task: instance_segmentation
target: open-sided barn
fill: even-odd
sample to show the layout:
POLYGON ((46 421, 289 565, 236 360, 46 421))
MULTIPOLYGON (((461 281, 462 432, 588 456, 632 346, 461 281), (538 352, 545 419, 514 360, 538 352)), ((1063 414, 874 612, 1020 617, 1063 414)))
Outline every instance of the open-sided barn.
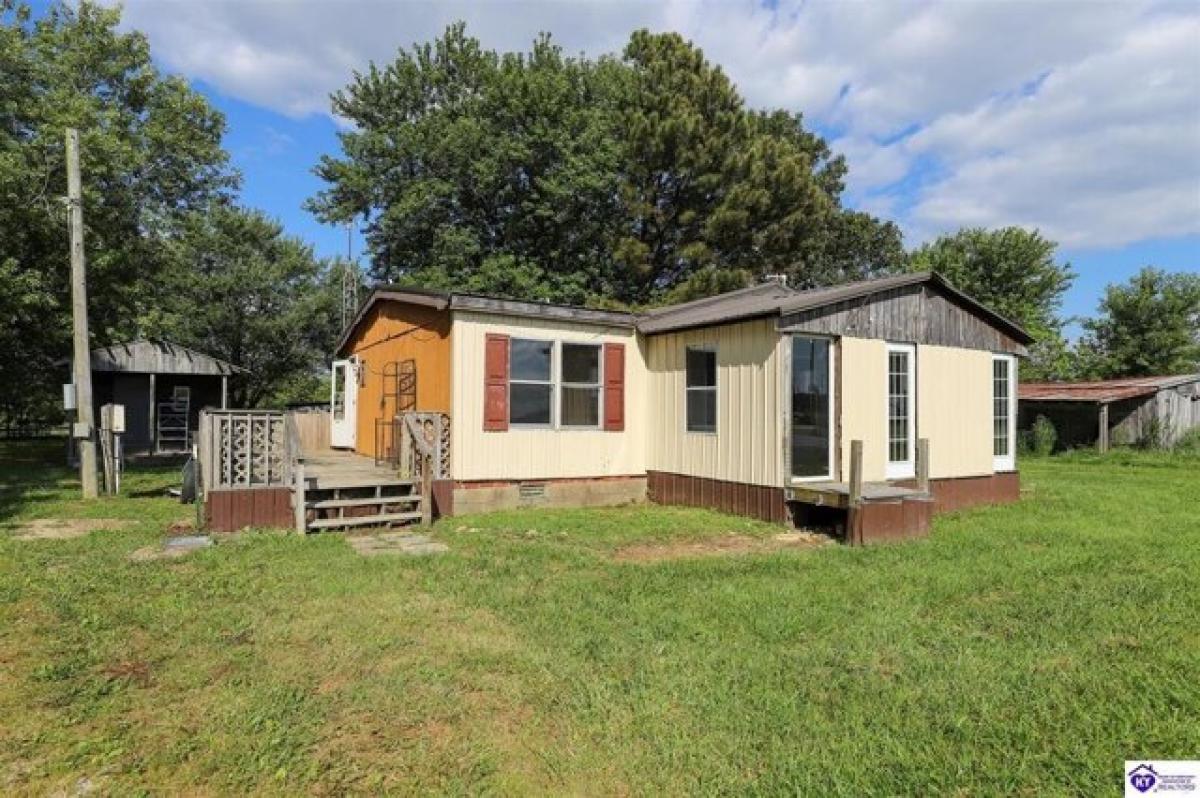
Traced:
POLYGON ((1103 452, 1112 444, 1134 444, 1153 439, 1157 445, 1172 446, 1186 431, 1200 425, 1200 374, 1141 377, 1075 383, 1030 383, 1021 386, 1019 396, 1019 425, 1022 430, 1029 430, 1040 415, 1055 425, 1060 448, 1096 445, 1103 452))

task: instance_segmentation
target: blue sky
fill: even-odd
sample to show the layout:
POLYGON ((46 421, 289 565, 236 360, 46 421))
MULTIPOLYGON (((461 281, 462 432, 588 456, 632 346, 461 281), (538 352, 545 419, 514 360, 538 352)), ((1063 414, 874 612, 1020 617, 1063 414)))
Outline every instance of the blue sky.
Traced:
POLYGON ((132 1, 125 6, 125 25, 146 31, 161 68, 182 74, 228 116, 227 147, 244 178, 243 201, 271 213, 324 256, 346 252, 346 231, 318 224, 301 206, 322 186, 311 170, 323 153, 338 153, 337 126, 328 113, 328 94, 348 82, 353 70, 394 57, 395 48, 430 39, 458 18, 489 47, 523 50, 538 31, 547 30, 569 51, 593 54, 618 51, 632 29, 678 29, 726 69, 752 105, 799 110, 849 161, 848 203, 900 223, 910 245, 963 226, 1034 226, 1061 244, 1060 254, 1079 274, 1062 311, 1069 316, 1093 313, 1105 284, 1123 281, 1147 263, 1176 271, 1200 271, 1200 57, 1200 4, 1175 2, 942 3, 934 2, 844 3, 735 0, 446 2, 374 3, 295 2, 181 3, 132 1))

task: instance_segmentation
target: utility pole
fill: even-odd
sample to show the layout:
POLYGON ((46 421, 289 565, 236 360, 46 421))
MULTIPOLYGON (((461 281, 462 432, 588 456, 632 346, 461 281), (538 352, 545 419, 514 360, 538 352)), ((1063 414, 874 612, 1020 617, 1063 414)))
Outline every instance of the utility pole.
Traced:
POLYGON ((88 325, 81 178, 79 160, 79 138, 77 129, 69 128, 66 133, 72 307, 73 327, 73 378, 75 385, 78 431, 71 430, 78 440, 83 498, 96 498, 98 494, 94 410, 93 406, 88 325))

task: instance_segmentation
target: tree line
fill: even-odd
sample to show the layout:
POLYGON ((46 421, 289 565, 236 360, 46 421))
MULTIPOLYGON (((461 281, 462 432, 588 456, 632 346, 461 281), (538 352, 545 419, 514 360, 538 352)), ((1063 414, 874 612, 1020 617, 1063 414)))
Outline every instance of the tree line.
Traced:
MULTIPOLYGON (((567 55, 545 34, 521 54, 488 51, 458 23, 432 42, 401 49, 389 65, 372 65, 332 98, 332 111, 352 124, 341 135, 341 154, 324 156, 315 169, 328 186, 308 202, 309 210, 330 224, 360 219, 367 239, 371 279, 532 299, 634 309, 716 293, 780 274, 802 289, 910 270, 933 269, 1039 337, 1025 377, 1062 379, 1200 369, 1200 277, 1145 269, 1129 285, 1109 287, 1099 314, 1072 345, 1063 336, 1062 300, 1075 275, 1041 234, 1016 228, 960 231, 906 252, 898 226, 845 206, 846 163, 796 112, 750 109, 727 75, 677 34, 633 33, 621 53, 593 58, 567 55)), ((0 417, 50 413, 66 371, 56 364, 71 351, 62 131, 77 126, 82 137, 92 334, 96 345, 142 337, 171 339, 252 369, 233 397, 238 404, 259 405, 318 396, 320 375, 339 331, 339 263, 321 258, 266 215, 238 203, 240 178, 222 146, 225 118, 181 78, 159 72, 142 33, 119 31, 120 10, 91 4, 53 5, 36 21, 24 3, 0 0, 0 367, 0 417)))

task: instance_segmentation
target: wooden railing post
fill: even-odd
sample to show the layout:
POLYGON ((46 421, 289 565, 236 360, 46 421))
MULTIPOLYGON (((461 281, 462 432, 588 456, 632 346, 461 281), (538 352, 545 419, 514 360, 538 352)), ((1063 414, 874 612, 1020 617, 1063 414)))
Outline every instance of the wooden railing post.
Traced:
POLYGON ((925 438, 920 438, 917 443, 916 458, 916 466, 917 486, 918 490, 925 494, 929 494, 929 440, 925 438))
POLYGON ((293 507, 296 533, 305 534, 307 530, 306 485, 303 460, 298 460, 293 465, 293 507))
POLYGON ((859 544, 863 543, 861 510, 862 500, 862 472, 863 442, 859 440, 851 440, 848 505, 847 510, 847 542, 851 544, 859 544))
POLYGON ((434 461, 432 454, 426 453, 422 455, 421 484, 421 502, 422 524, 427 526, 432 523, 432 476, 434 461))

